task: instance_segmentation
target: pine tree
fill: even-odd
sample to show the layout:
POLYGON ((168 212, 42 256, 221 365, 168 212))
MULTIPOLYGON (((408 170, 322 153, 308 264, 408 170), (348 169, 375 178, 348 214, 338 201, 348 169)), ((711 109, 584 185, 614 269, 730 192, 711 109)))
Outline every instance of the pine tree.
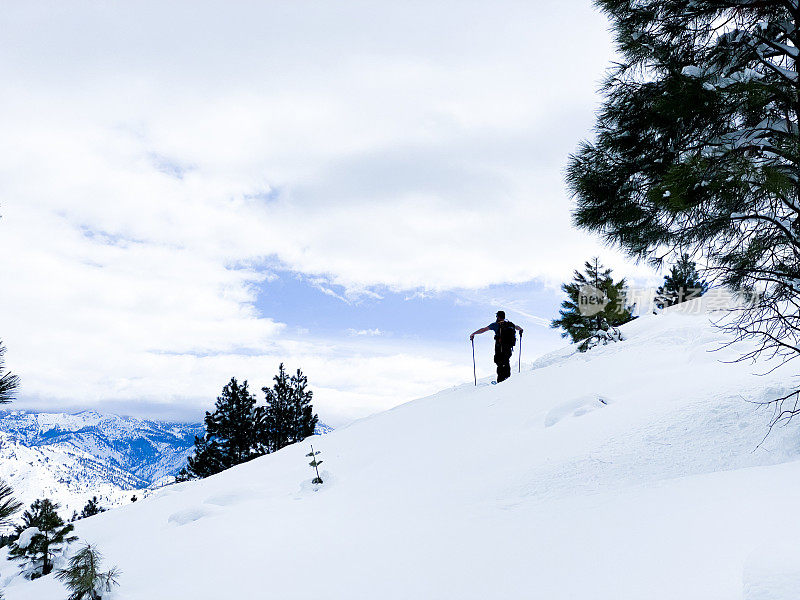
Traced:
POLYGON ((274 383, 271 389, 267 387, 262 388, 266 398, 266 406, 264 411, 262 428, 268 445, 269 451, 274 452, 289 444, 292 437, 292 432, 294 428, 294 405, 292 395, 291 377, 285 371, 284 363, 280 363, 278 373, 273 378, 274 383))
POLYGON ((195 456, 188 458, 187 473, 193 477, 205 477, 250 460, 265 453, 262 442, 263 435, 260 429, 260 411, 256 406, 256 399, 248 390, 247 380, 240 385, 233 377, 216 400, 214 413, 206 412, 205 419, 206 432, 203 438, 195 437, 195 456))
POLYGON ((567 181, 578 202, 573 218, 577 226, 600 234, 607 243, 618 245, 635 257, 662 267, 664 260, 684 254, 703 257, 708 275, 735 292, 743 292, 755 301, 733 313, 737 318, 729 328, 738 339, 755 341, 743 359, 774 352, 788 360, 800 354, 800 297, 800 117, 799 86, 800 11, 795 0, 595 0, 608 16, 615 34, 619 59, 608 75, 603 91, 605 98, 597 119, 595 140, 583 143, 569 161, 567 181))
POLYGON ((113 587, 119 585, 117 579, 120 573, 117 567, 113 567, 104 573, 99 571, 103 556, 94 546, 87 544, 72 556, 66 569, 59 569, 56 573, 56 578, 64 582, 67 588, 71 593, 68 600, 102 600, 102 593, 111 591, 113 587))
POLYGON ((71 524, 66 524, 57 512, 59 505, 48 499, 34 501, 29 509, 24 512, 22 518, 23 524, 16 528, 18 539, 11 545, 8 555, 17 560, 23 561, 30 578, 34 579, 50 573, 53 567, 52 559, 65 543, 70 543, 78 538, 69 535, 75 527, 71 524))
POLYGON ((266 398, 266 406, 264 410, 261 428, 264 434, 269 451, 275 451, 292 443, 300 441, 313 434, 319 417, 314 413, 311 403, 313 394, 307 387, 307 378, 299 368, 294 376, 289 376, 281 362, 278 374, 274 376, 272 389, 267 387, 262 388, 266 398))
POLYGON ((657 289, 656 304, 659 308, 663 308, 681 303, 694 298, 700 297, 708 290, 709 284, 701 278, 696 268, 696 263, 690 259, 689 255, 684 253, 676 263, 672 266, 669 274, 664 277, 664 284, 657 289))
POLYGON ((11 402, 14 398, 14 393, 17 389, 19 387, 20 381, 19 377, 5 370, 5 362, 4 357, 6 349, 0 340, 0 404, 6 404, 11 402))
POLYGON ((292 442, 299 442, 314 434, 318 419, 318 415, 315 414, 311 403, 313 398, 313 392, 307 389, 308 379, 298 367, 296 373, 292 377, 290 383, 292 387, 293 426, 291 434, 292 436, 292 442))
POLYGON ((179 477, 181 481, 196 478, 204 478, 220 472, 232 466, 228 464, 224 457, 219 443, 205 435, 202 437, 195 436, 194 443, 194 455, 187 458, 187 466, 179 472, 179 477))
POLYGON ((81 512, 77 519, 82 519, 96 515, 106 511, 106 509, 100 506, 99 502, 96 496, 93 496, 86 504, 83 508, 81 512))
POLYGON ((13 488, 4 481, 0 480, 0 525, 8 525, 12 516, 19 511, 23 504, 13 497, 13 488))
POLYGON ((595 337, 607 341, 620 338, 615 328, 633 319, 630 307, 626 303, 626 282, 624 278, 615 283, 612 277, 612 270, 601 265, 597 257, 584 264, 585 272, 574 271, 573 282, 561 285, 568 298, 561 303, 560 318, 551 321, 551 328, 563 328, 562 337, 570 337, 572 342, 578 344, 579 350, 586 351, 592 344, 588 341, 595 337))

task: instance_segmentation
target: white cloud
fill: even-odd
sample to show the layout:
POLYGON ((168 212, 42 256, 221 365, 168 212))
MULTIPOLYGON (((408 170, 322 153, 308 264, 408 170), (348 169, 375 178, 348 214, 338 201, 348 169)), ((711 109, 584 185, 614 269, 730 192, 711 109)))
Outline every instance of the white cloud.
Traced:
POLYGON ((371 337, 384 335, 384 332, 377 328, 369 329, 365 329, 357 330, 350 327, 347 331, 350 336, 369 336, 371 337))
POLYGON ((314 345, 253 309, 257 288, 272 278, 268 265, 295 270, 347 303, 382 288, 396 290, 471 288, 538 278, 556 282, 598 249, 594 240, 571 229, 561 167, 592 121, 593 92, 609 58, 605 22, 586 5, 560 2, 473 4, 460 2, 276 3, 203 2, 58 5, 12 4, 0 18, 6 38, 0 53, 0 74, 4 82, 0 118, 5 142, 0 149, 0 281, 0 329, 30 397, 69 400, 133 399, 190 405, 217 392, 222 377, 274 363, 278 357, 318 368, 321 401, 356 414, 356 407, 384 406, 462 377, 452 362, 402 352, 372 358, 317 341, 314 345), (562 43, 565 30, 577 43, 562 43), (343 297, 329 286, 345 286, 343 297))

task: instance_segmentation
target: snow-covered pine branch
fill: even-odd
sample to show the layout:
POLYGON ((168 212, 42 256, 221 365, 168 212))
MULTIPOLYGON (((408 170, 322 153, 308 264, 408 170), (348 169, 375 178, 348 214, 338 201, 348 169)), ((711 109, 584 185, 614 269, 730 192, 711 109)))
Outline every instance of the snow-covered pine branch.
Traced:
POLYGON ((777 352, 789 359, 800 345, 800 321, 795 305, 800 268, 800 78, 798 74, 800 12, 795 2, 730 0, 636 0, 632 2, 597 0, 612 21, 623 60, 613 71, 604 88, 606 98, 598 119, 596 141, 584 143, 571 159, 567 180, 578 201, 574 222, 639 257, 660 266, 666 258, 688 253, 701 259, 709 279, 750 295, 756 301, 740 312, 730 326, 737 339, 755 339, 764 352, 777 352))

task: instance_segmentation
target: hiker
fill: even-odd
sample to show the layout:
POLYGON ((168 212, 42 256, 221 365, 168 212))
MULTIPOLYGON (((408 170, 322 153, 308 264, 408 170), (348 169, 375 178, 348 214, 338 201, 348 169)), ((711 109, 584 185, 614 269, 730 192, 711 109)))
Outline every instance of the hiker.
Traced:
POLYGON ((495 334, 495 350, 494 361, 497 366, 497 383, 501 382, 510 377, 511 373, 510 361, 514 346, 516 343, 516 329, 522 335, 524 329, 505 319, 505 312, 501 310, 496 313, 496 322, 493 323, 470 334, 470 340, 474 340, 474 336, 492 330, 495 334))

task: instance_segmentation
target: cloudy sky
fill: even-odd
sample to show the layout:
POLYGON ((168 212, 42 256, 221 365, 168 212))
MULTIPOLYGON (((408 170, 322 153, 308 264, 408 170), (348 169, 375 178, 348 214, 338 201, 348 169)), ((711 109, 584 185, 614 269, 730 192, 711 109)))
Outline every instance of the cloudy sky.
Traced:
MULTIPOLYGON (((7 361, 24 382, 15 406, 54 410, 91 408, 127 414, 182 419, 199 418, 231 376, 249 380, 254 389, 268 385, 280 361, 307 372, 321 418, 334 425, 473 378, 468 333, 489 323, 499 307, 525 329, 523 360, 563 345, 558 333, 546 327, 561 300, 557 285, 596 252, 623 275, 648 276, 570 225, 571 202, 562 182, 567 156, 592 129, 599 81, 614 56, 606 21, 587 0, 486 1, 352 1, 166 2, 89 0, 82 2, 5 2, 1 13, 0 174, 0 336, 8 348, 7 361)), ((477 339, 479 377, 492 371, 490 336, 477 339)))

